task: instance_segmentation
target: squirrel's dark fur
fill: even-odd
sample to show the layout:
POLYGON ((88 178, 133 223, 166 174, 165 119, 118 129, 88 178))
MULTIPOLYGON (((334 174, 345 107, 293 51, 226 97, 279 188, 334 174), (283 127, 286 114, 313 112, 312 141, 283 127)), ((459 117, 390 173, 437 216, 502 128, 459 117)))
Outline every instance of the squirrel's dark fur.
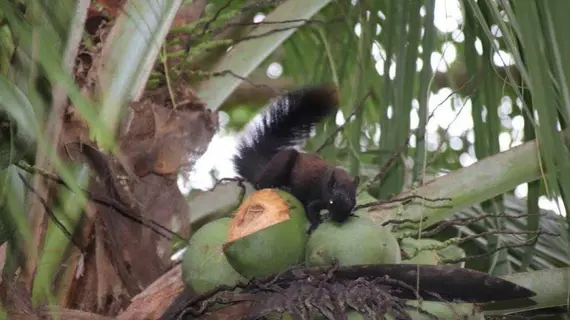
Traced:
POLYGON ((286 93, 273 100, 258 116, 247 124, 238 141, 237 152, 233 159, 238 174, 250 182, 258 189, 275 187, 288 191, 303 203, 310 223, 309 234, 321 223, 320 211, 325 208, 333 221, 344 222, 351 214, 356 202, 356 191, 360 178, 350 176, 346 171, 327 162, 316 154, 300 152, 294 148, 307 140, 316 124, 329 115, 336 114, 339 103, 338 90, 334 87, 325 85, 323 86, 307 87, 286 93))

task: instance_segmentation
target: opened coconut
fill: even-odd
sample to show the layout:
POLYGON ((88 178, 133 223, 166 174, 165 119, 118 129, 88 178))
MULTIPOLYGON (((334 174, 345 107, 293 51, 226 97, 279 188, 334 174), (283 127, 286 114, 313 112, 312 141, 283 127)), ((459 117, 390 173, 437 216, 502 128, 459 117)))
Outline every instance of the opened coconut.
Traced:
POLYGON ((227 237, 227 242, 224 246, 224 252, 230 265, 241 274, 246 277, 261 277, 277 273, 292 265, 298 264, 303 261, 307 239, 307 220, 303 206, 300 201, 290 194, 278 189, 263 189, 253 192, 239 207, 230 224, 227 237))

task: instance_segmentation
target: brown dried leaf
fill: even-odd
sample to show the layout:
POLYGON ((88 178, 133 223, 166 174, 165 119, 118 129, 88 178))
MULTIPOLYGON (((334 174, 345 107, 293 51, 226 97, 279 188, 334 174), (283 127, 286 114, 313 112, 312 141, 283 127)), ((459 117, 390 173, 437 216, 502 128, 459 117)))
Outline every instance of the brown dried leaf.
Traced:
MULTIPOLYGON (((64 149, 70 157, 88 163, 94 170, 96 174, 89 187, 90 195, 99 201, 90 205, 96 210, 95 232, 85 250, 85 270, 83 276, 64 278, 74 283, 70 285, 61 284, 68 290, 65 306, 111 315, 127 307, 129 298, 136 295, 171 268, 171 241, 138 222, 125 218, 124 214, 146 220, 151 219, 170 230, 176 226, 180 235, 186 237, 190 234, 189 207, 176 182, 176 176, 182 167, 192 167, 194 162, 206 149, 218 126, 217 115, 206 109, 190 89, 181 85, 174 88, 175 98, 170 97, 166 88, 147 93, 139 103, 133 103, 121 124, 118 141, 120 148, 120 157, 108 156, 86 140, 87 130, 76 117, 69 116, 68 133, 64 149)), ((78 267, 77 261, 71 266, 78 267)))
POLYGON ((14 311, 22 312, 28 314, 34 313, 31 300, 31 295, 26 286, 24 282, 16 280, 8 281, 4 280, 0 285, 0 300, 4 309, 9 312, 14 311))
POLYGON ((218 127, 218 120, 217 115, 205 107, 193 92, 184 83, 173 88, 173 97, 169 95, 168 88, 160 88, 151 92, 138 102, 132 104, 122 122, 120 132, 120 144, 121 150, 137 176, 144 176, 152 172, 161 175, 168 175, 177 174, 182 167, 192 167, 196 159, 205 152, 208 144, 218 127))
POLYGON ((172 301, 184 288, 184 283, 182 282, 181 269, 180 264, 171 269, 143 291, 132 299, 132 303, 124 312, 117 316, 117 320, 158 319, 163 313, 172 301))

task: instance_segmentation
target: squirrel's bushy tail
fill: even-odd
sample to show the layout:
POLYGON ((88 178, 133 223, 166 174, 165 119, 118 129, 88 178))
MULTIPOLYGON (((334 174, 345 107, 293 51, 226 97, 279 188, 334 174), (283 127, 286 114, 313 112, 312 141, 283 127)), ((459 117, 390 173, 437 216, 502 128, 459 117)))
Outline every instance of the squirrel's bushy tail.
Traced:
POLYGON ((339 103, 339 95, 336 87, 328 85, 308 87, 285 93, 273 100, 264 110, 248 123, 238 139, 237 148, 237 153, 234 157, 233 162, 239 175, 249 181, 253 181, 257 173, 262 170, 265 166, 278 151, 284 148, 297 146, 308 139, 315 124, 336 111, 339 103))

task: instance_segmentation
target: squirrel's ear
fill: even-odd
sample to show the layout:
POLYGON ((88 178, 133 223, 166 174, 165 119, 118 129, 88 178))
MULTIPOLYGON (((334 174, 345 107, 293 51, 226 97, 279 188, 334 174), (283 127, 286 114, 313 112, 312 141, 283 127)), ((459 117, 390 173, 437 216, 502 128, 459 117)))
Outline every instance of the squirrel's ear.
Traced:
POLYGON ((357 188, 359 185, 360 181, 360 177, 358 176, 356 176, 353 181, 354 184, 357 188))

